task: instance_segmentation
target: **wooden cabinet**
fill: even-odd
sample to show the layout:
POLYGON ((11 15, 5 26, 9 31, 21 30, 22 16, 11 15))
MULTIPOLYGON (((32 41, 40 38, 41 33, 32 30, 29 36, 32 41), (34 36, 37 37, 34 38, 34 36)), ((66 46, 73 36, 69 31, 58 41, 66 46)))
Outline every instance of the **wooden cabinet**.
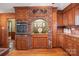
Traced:
POLYGON ((79 56, 79 44, 77 44, 76 47, 76 55, 79 56))
POLYGON ((63 14, 63 25, 67 26, 70 25, 74 25, 75 23, 75 12, 74 8, 70 10, 69 10, 64 13, 63 14))
POLYGON ((57 34, 57 46, 63 48, 63 42, 64 44, 63 35, 62 34, 57 34))
POLYGON ((64 13, 63 14, 63 25, 66 26, 68 25, 68 15, 67 14, 69 13, 66 12, 64 13))
POLYGON ((17 36, 16 39, 16 49, 28 49, 28 41, 27 36, 22 35, 24 36, 22 36, 18 35, 20 36, 15 35, 17 36))
POLYGON ((57 24, 58 28, 57 26, 57 32, 63 32, 63 29, 59 27, 63 26, 63 15, 62 11, 58 11, 57 14, 57 24))
POLYGON ((63 10, 63 25, 67 26, 68 25, 73 25, 78 24, 79 26, 78 20, 79 22, 78 18, 79 20, 78 14, 79 16, 79 4, 71 4, 63 10), (76 24, 75 22, 76 20, 76 24))
POLYGON ((48 48, 48 35, 46 34, 33 34, 32 37, 32 48, 48 48))
POLYGON ((68 11, 68 25, 74 25, 75 23, 75 12, 74 8, 68 11))
POLYGON ((58 35, 58 39, 57 37, 58 45, 58 46, 63 48, 69 55, 75 56, 79 56, 79 42, 76 40, 79 40, 79 38, 73 37, 68 35, 62 34, 63 35, 59 34, 58 35))
POLYGON ((76 46, 75 48, 76 45, 73 39, 73 37, 68 36, 64 36, 64 39, 66 44, 63 46, 65 46, 64 50, 65 48, 65 52, 66 50, 69 54, 74 56, 75 54, 76 56, 76 46))
POLYGON ((63 15, 62 11, 58 11, 57 14, 57 24, 58 26, 62 26, 63 24, 63 15))
POLYGON ((65 35, 64 38, 65 42, 64 47, 63 47, 65 51, 67 51, 70 55, 75 56, 77 55, 77 46, 76 43, 77 45, 76 41, 73 40, 75 39, 77 39, 71 36, 65 35))
POLYGON ((79 6, 75 8, 75 25, 79 25, 79 6))

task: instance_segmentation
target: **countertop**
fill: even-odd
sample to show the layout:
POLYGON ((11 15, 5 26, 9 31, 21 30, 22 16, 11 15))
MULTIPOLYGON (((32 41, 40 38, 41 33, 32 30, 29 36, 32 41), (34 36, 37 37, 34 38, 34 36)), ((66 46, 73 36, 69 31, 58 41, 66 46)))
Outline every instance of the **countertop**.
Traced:
POLYGON ((65 33, 58 33, 56 34, 63 35, 63 37, 67 37, 65 36, 70 37, 69 39, 76 43, 78 46, 79 44, 79 35, 77 34, 65 33))
POLYGON ((66 33, 62 33, 65 35, 71 36, 72 37, 79 38, 79 35, 78 34, 66 33))
POLYGON ((66 33, 58 33, 56 34, 61 34, 66 35, 77 38, 79 38, 79 35, 78 34, 66 33))

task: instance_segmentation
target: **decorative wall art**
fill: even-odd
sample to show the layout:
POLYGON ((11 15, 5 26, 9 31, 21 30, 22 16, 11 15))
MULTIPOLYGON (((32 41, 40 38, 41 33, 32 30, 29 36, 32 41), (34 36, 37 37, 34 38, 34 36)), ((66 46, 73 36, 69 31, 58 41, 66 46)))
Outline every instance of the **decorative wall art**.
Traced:
POLYGON ((32 9, 32 13, 35 14, 47 14, 47 9, 32 9))
POLYGON ((45 20, 41 19, 38 19, 33 22, 32 23, 32 33, 48 33, 48 24, 45 20))

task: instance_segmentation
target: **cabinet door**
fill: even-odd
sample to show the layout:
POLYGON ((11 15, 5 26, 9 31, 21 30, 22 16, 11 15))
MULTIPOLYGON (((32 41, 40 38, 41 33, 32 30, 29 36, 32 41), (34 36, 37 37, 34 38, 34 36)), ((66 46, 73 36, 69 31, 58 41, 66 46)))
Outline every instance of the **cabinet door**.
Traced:
POLYGON ((59 37, 58 40, 58 46, 63 48, 64 45, 63 44, 64 41, 63 36, 64 35, 60 34, 57 36, 59 37))
POLYGON ((22 47, 21 48, 22 41, 20 37, 16 38, 16 49, 21 49, 22 47))
POLYGON ((17 36, 16 39, 16 49, 28 49, 28 41, 27 36, 17 36))
POLYGON ((57 15, 57 24, 58 26, 62 26, 63 24, 63 14, 58 12, 57 15))
POLYGON ((79 7, 76 7, 75 10, 75 25, 79 25, 79 7))
POLYGON ((67 26, 68 24, 68 13, 66 11, 63 15, 63 25, 67 26))
POLYGON ((67 43, 68 38, 65 34, 64 37, 63 41, 64 39, 63 43, 64 41, 63 46, 64 50, 66 50, 67 52, 68 48, 68 41, 67 43))
POLYGON ((32 48, 48 48, 48 35, 46 34, 33 34, 32 37, 32 48))
POLYGON ((27 35, 23 35, 25 36, 22 36, 21 41, 22 43, 21 44, 22 48, 20 49, 28 49, 28 42, 27 35))
POLYGON ((73 48, 72 37, 69 36, 67 42, 68 46, 67 44, 68 47, 66 48, 68 49, 67 52, 71 55, 75 54, 74 53, 73 51, 75 50, 73 48))
POLYGON ((77 44, 76 47, 77 51, 76 49, 76 56, 79 56, 79 44, 77 44))
POLYGON ((72 50, 71 54, 72 56, 76 56, 77 55, 77 51, 76 47, 78 46, 76 44, 73 40, 72 45, 71 52, 72 50))
POLYGON ((74 25, 75 23, 75 13, 74 8, 68 11, 68 25, 74 25))
POLYGON ((75 52, 76 50, 75 55, 78 56, 79 56, 79 42, 76 40, 79 40, 79 38, 74 38, 75 40, 74 39, 75 43, 74 41, 75 47, 74 45, 75 48, 75 52))
POLYGON ((61 47, 60 44, 60 34, 57 34, 56 41, 57 39, 56 44, 57 42, 57 47, 61 47))

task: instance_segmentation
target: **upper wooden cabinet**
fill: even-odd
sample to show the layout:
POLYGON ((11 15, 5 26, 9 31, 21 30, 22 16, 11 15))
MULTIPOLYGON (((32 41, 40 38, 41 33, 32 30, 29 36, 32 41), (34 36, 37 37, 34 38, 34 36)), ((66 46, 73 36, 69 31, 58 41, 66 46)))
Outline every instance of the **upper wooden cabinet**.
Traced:
POLYGON ((68 25, 74 25, 75 23, 75 17, 74 8, 68 11, 68 16, 67 14, 68 18, 68 25))
POLYGON ((74 8, 70 10, 69 10, 64 13, 63 14, 63 25, 67 26, 70 25, 74 25, 75 23, 75 17, 74 8))
POLYGON ((75 8, 75 25, 79 25, 79 6, 75 8))
POLYGON ((71 25, 75 25, 78 24, 79 25, 78 21, 79 17, 78 14, 79 16, 79 5, 77 4, 71 4, 63 10, 63 25, 67 26, 71 25))
POLYGON ((57 14, 57 24, 58 26, 62 26, 63 24, 63 16, 62 11, 58 11, 57 14))
POLYGON ((64 12, 66 13, 63 13, 63 25, 67 26, 68 24, 68 12, 64 12))

